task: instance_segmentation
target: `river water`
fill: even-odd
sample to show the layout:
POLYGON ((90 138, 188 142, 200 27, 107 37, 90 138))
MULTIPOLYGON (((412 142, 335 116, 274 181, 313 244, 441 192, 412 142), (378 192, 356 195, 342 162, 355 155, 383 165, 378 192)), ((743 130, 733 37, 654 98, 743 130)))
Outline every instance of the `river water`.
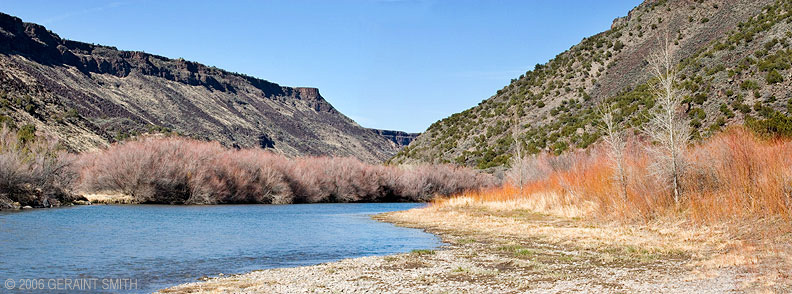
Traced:
POLYGON ((361 203, 355 204, 243 205, 194 206, 144 205, 99 205, 0 213, 0 284, 0 292, 39 293, 68 293, 91 292, 146 293, 181 283, 192 282, 201 277, 246 272, 259 269, 308 265, 354 257, 392 254, 418 249, 434 248, 443 244, 436 236, 414 229, 403 228, 372 220, 370 214, 409 209, 423 205, 411 203, 361 203), (40 289, 28 291, 19 291, 23 287, 40 289))

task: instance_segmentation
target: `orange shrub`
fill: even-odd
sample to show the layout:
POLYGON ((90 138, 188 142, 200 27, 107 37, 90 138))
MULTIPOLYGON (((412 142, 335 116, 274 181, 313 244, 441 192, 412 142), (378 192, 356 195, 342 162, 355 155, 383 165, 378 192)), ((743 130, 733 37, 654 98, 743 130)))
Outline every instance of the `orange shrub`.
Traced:
MULTIPOLYGON (((674 202, 671 187, 650 171, 651 159, 647 150, 649 144, 637 141, 630 142, 625 153, 625 161, 627 196, 621 196, 615 170, 607 153, 597 146, 557 156, 542 154, 531 158, 531 179, 521 189, 508 185, 479 192, 462 194, 457 196, 479 202, 498 201, 503 202, 523 200, 544 205, 535 209, 548 211, 565 207, 583 211, 590 216, 614 219, 651 219, 659 216, 680 214, 702 221, 714 221, 750 217, 792 217, 792 143, 788 140, 763 140, 741 127, 733 127, 686 150, 687 163, 681 180, 682 202, 677 206, 674 202)), ((455 201, 440 199, 435 201, 438 206, 455 201)))

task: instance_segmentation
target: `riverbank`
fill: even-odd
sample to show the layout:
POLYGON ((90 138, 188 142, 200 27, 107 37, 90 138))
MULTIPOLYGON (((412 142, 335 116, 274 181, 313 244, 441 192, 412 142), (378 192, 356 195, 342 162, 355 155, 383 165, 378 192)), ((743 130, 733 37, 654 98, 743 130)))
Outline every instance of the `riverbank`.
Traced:
MULTIPOLYGON (((403 226, 424 229, 441 237, 448 245, 435 251, 427 250, 395 255, 358 258, 304 267, 271 269, 176 286, 160 291, 166 293, 359 293, 367 292, 418 293, 578 292, 617 293, 715 293, 788 289, 788 277, 782 272, 765 271, 760 267, 750 248, 734 238, 725 228, 691 226, 681 221, 668 220, 638 225, 620 225, 538 214, 523 210, 503 209, 482 205, 435 206, 377 215, 376 219, 403 226)), ((779 254, 778 259, 789 258, 779 254)))

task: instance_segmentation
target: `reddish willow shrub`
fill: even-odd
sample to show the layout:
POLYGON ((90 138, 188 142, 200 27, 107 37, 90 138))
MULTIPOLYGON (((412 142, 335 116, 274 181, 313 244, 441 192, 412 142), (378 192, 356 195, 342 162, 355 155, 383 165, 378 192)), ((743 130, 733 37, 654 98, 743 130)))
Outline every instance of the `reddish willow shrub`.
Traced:
MULTIPOLYGON (((681 178, 681 202, 677 205, 674 200, 671 185, 651 169, 652 161, 649 150, 653 146, 635 140, 629 143, 624 156, 626 195, 622 196, 620 185, 613 162, 601 146, 556 156, 545 154, 536 155, 527 159, 528 172, 524 174, 526 184, 521 188, 505 187, 461 195, 479 201, 510 201, 543 197, 547 206, 584 208, 595 207, 589 212, 599 217, 619 219, 650 219, 655 217, 681 214, 700 221, 713 221, 757 217, 773 217, 792 218, 792 140, 763 140, 742 127, 733 127, 685 150, 686 165, 681 178)), ((555 207, 544 207, 549 210, 555 207)))
POLYGON ((141 203, 177 203, 200 204, 237 203, 277 203, 412 201, 428 201, 436 195, 449 195, 491 186, 496 182, 491 176, 451 165, 422 165, 403 167, 371 165, 352 158, 320 157, 305 157, 292 159, 260 149, 246 149, 238 150, 225 148, 217 143, 199 141, 176 137, 148 137, 117 144, 103 150, 79 155, 78 166, 80 175, 79 188, 86 192, 98 192, 117 191, 131 196, 141 203))
POLYGON ((16 132, 11 131, 7 126, 3 125, 0 128, 0 209, 13 208, 19 206, 48 207, 70 202, 78 198, 70 193, 71 187, 76 175, 71 166, 72 158, 59 149, 57 141, 42 137, 27 141, 20 139, 16 132))

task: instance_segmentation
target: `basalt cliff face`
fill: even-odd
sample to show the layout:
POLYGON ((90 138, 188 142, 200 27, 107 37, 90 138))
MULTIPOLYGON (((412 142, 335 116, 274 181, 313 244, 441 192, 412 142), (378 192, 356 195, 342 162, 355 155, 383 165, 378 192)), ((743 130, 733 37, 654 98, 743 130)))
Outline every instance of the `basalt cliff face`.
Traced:
POLYGON ((409 133, 402 131, 386 130, 374 129, 370 129, 373 131, 391 141, 399 148, 401 148, 409 145, 414 139, 420 135, 420 133, 409 133))
POLYGON ((353 156, 368 162, 381 162, 396 153, 398 146, 386 138, 359 125, 338 111, 321 96, 316 88, 285 87, 268 81, 180 59, 171 59, 141 52, 121 51, 115 48, 66 40, 40 25, 22 22, 19 18, 0 13, 0 119, 18 127, 31 126, 41 133, 57 137, 68 148, 74 151, 88 150, 140 133, 171 132, 206 140, 216 140, 227 146, 269 148, 290 156, 309 155, 353 156))

